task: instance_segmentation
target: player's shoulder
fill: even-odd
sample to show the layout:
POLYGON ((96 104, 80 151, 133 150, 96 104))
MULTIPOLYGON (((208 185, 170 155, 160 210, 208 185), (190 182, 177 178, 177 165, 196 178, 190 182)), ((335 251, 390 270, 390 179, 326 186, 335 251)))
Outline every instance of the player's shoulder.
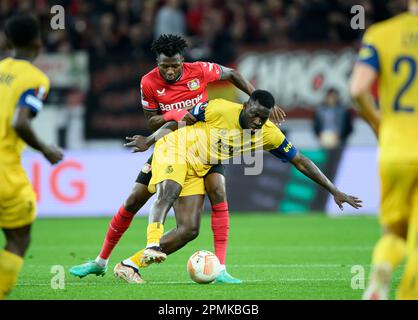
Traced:
POLYGON ((263 126, 264 129, 272 130, 276 131, 277 130, 281 132, 280 128, 278 126, 268 119, 263 126))
POLYGON ((145 84, 150 85, 159 77, 158 71, 159 73, 158 67, 152 68, 149 72, 142 76, 141 80, 141 84, 145 84))
POLYGON ((32 74, 33 78, 34 76, 36 80, 37 78, 39 82, 44 83, 49 85, 50 80, 49 79, 45 72, 44 72, 33 64, 29 64, 29 67, 28 72, 32 74))
POLYGON ((278 145, 282 143, 286 138, 284 134, 277 125, 272 122, 269 120, 267 120, 263 127, 262 127, 264 139, 267 139, 268 141, 272 141, 273 143, 278 145))
POLYGON ((30 62, 28 61, 15 61, 18 65, 17 70, 19 70, 19 81, 23 89, 28 88, 39 87, 43 87, 45 91, 49 91, 50 81, 46 73, 30 62))
POLYGON ((183 69, 186 74, 190 74, 191 73, 195 74, 198 73, 202 73, 202 62, 198 61, 194 62, 184 62, 183 65, 183 69))
POLYGON ((222 108, 225 110, 229 110, 227 109, 233 110, 238 109, 242 109, 242 104, 234 102, 224 99, 220 98, 216 98, 209 101, 209 105, 207 105, 212 107, 210 108, 222 108))
POLYGON ((0 68, 4 68, 6 64, 10 61, 10 58, 8 57, 5 58, 0 60, 0 68))
POLYGON ((212 70, 215 64, 216 63, 211 62, 201 61, 197 61, 193 62, 184 63, 183 66, 183 67, 191 71, 193 70, 196 71, 201 71, 206 68, 210 71, 211 70, 212 70))
POLYGON ((402 24, 408 16, 408 13, 403 13, 388 19, 373 24, 366 30, 365 37, 371 39, 380 40, 383 42, 387 42, 387 37, 391 35, 395 31, 398 29, 399 24, 402 24))

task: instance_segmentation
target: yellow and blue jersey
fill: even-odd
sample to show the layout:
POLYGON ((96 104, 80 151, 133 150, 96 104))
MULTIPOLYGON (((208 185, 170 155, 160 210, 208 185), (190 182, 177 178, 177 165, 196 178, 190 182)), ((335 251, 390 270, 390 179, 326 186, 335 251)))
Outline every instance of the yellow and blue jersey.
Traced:
POLYGON ((375 69, 378 74, 378 85, 379 107, 381 111, 381 121, 379 133, 380 161, 401 162, 418 162, 418 37, 418 17, 408 12, 382 22, 372 25, 364 35, 362 47, 359 53, 359 60, 375 69))
POLYGON ((160 151, 164 149, 163 145, 165 142, 166 148, 164 153, 165 160, 175 162, 183 159, 192 167, 199 176, 205 175, 212 165, 219 163, 230 158, 259 150, 263 150, 268 151, 283 161, 291 161, 297 152, 294 146, 287 140, 285 136, 278 127, 268 120, 261 129, 252 134, 250 130, 244 130, 240 120, 240 116, 243 109, 241 104, 234 103, 223 99, 216 99, 209 102, 210 103, 199 104, 189 111, 199 120, 196 124, 182 128, 166 136, 157 142, 156 149, 160 151), (166 158, 171 154, 178 158, 170 160, 166 158), (170 152, 166 151, 170 148, 170 152))
POLYGON ((24 60, 9 58, 0 61, 0 157, 0 165, 16 164, 20 163, 22 153, 25 147, 25 143, 17 134, 12 126, 13 121, 17 108, 29 108, 35 115, 42 109, 44 100, 49 91, 50 84, 47 76, 28 61, 24 60))

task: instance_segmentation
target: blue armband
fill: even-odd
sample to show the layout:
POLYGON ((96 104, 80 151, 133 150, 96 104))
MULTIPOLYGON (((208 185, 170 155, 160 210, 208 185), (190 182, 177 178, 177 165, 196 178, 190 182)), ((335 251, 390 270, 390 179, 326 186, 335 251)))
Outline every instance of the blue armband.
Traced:
POLYGON ((189 111, 197 120, 198 121, 205 121, 205 111, 208 104, 208 102, 204 102, 206 103, 199 103, 191 109, 189 111))
POLYGON ((364 43, 362 47, 360 50, 358 57, 358 61, 359 61, 371 66, 377 72, 379 72, 380 66, 379 62, 379 58, 377 50, 374 46, 365 44, 364 43))
POLYGON ((36 89, 29 89, 22 94, 19 99, 18 104, 21 107, 25 107, 30 109, 33 113, 37 114, 42 108, 43 107, 43 103, 42 98, 39 97, 39 94, 36 89))
POLYGON ((277 148, 269 151, 269 152, 278 158, 283 162, 291 162, 297 153, 297 152, 296 148, 285 138, 281 145, 277 148))

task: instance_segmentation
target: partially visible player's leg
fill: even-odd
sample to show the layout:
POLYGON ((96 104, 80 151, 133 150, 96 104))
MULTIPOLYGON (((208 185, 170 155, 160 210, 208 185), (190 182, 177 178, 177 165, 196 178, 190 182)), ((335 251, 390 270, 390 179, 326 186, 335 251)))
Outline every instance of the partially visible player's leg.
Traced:
POLYGON ((16 281, 23 264, 23 258, 30 243, 30 239, 31 226, 36 216, 36 197, 29 180, 23 168, 19 165, 15 167, 9 167, 4 170, 0 170, 0 203, 2 204, 0 214, 0 227, 5 235, 6 243, 4 250, 0 250, 0 299, 3 299, 6 294, 11 290, 16 281))
POLYGON ((199 233, 201 219, 201 215, 203 211, 204 199, 204 195, 193 195, 181 197, 175 202, 174 207, 177 226, 164 234, 161 240, 161 246, 164 252, 168 254, 175 252, 197 237, 199 233))
POLYGON ((219 283, 241 283, 241 280, 233 277, 226 271, 226 256, 229 232, 229 215, 226 191, 226 186, 225 182, 224 169, 223 165, 215 165, 211 169, 205 177, 205 188, 211 203, 212 210, 211 223, 214 239, 214 248, 215 254, 218 258, 221 264, 222 271, 215 281, 219 283))
MULTIPOLYGON (((408 225, 409 229, 408 236, 408 245, 410 245, 408 252, 408 256, 407 261, 402 278, 401 282, 396 295, 396 298, 402 300, 418 300, 418 186, 414 190, 414 196, 412 199, 412 204, 413 210, 410 217, 408 225)), ((418 182, 418 173, 417 175, 417 184, 418 182)))
POLYGON ((161 247, 161 241, 164 231, 164 223, 168 212, 181 193, 182 187, 180 184, 172 180, 165 180, 156 185, 156 199, 151 208, 150 207, 149 222, 147 229, 147 243, 146 248, 139 251, 129 258, 117 264, 114 269, 114 275, 129 283, 136 283, 138 284, 145 283, 138 271, 139 268, 148 266, 150 264, 163 262, 167 256, 161 247))
POLYGON ((70 274, 80 277, 86 276, 90 274, 101 275, 105 274, 110 255, 122 236, 129 227, 135 215, 149 199, 152 195, 148 190, 148 184, 151 178, 151 165, 152 157, 150 157, 142 169, 137 178, 133 188, 130 194, 118 211, 113 217, 110 223, 100 252, 96 259, 80 265, 75 266, 70 269, 70 274))
POLYGON ((414 175, 409 172, 408 166, 396 165, 389 163, 380 163, 381 195, 380 222, 383 228, 383 234, 375 246, 373 253, 370 279, 366 291, 364 292, 363 299, 372 300, 385 300, 389 298, 389 293, 392 274, 396 268, 403 260, 406 254, 406 237, 408 225, 408 218, 410 213, 411 207, 409 203, 410 193, 414 186, 414 175))
MULTIPOLYGON (((204 195, 191 195, 189 196, 180 197, 173 206, 175 211, 176 223, 176 227, 170 230, 163 235, 160 241, 160 245, 163 252, 168 255, 178 250, 197 237, 199 233, 201 214, 203 210, 204 200, 204 195)), ((129 258, 124 260, 123 264, 131 266, 137 269, 146 267, 149 265, 142 262, 142 260, 145 249, 142 249, 129 258)))
POLYGON ((160 242, 164 232, 164 223, 168 212, 180 195, 182 189, 182 185, 173 180, 164 180, 156 186, 156 199, 155 201, 150 209, 149 223, 147 229, 147 243, 146 248, 143 254, 142 261, 143 263, 148 264, 155 262, 160 263, 166 259, 166 255, 161 248, 160 242))
POLYGON ((7 293, 12 289, 16 282, 19 273, 23 264, 23 258, 30 243, 30 236, 31 224, 26 226, 12 229, 3 229, 6 240, 6 245, 4 250, 0 251, 0 300, 4 298, 7 293))
POLYGON ((372 259, 371 273, 368 287, 363 295, 363 299, 370 300, 385 300, 389 299, 389 295, 392 273, 399 265, 403 260, 406 254, 406 242, 404 236, 398 232, 395 228, 386 227, 381 238, 378 241, 374 248, 372 259))

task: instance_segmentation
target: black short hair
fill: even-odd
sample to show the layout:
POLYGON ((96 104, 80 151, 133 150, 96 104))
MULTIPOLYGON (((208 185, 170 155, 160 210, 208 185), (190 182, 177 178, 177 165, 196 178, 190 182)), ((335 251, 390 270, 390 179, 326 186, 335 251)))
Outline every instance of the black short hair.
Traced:
POLYGON ((172 57, 177 54, 183 54, 183 50, 188 47, 187 43, 185 39, 179 36, 171 34, 162 34, 152 43, 151 50, 158 55, 163 54, 169 57, 172 57))
POLYGON ((273 108, 275 104, 275 100, 272 94, 269 92, 265 90, 263 90, 257 89, 259 90, 255 90, 250 96, 250 100, 255 101, 256 101, 261 105, 269 109, 273 108))
POLYGON ((13 16, 6 21, 5 26, 5 33, 8 39, 14 47, 25 47, 31 45, 34 40, 40 36, 40 24, 38 19, 34 16, 28 13, 21 13, 13 16))

